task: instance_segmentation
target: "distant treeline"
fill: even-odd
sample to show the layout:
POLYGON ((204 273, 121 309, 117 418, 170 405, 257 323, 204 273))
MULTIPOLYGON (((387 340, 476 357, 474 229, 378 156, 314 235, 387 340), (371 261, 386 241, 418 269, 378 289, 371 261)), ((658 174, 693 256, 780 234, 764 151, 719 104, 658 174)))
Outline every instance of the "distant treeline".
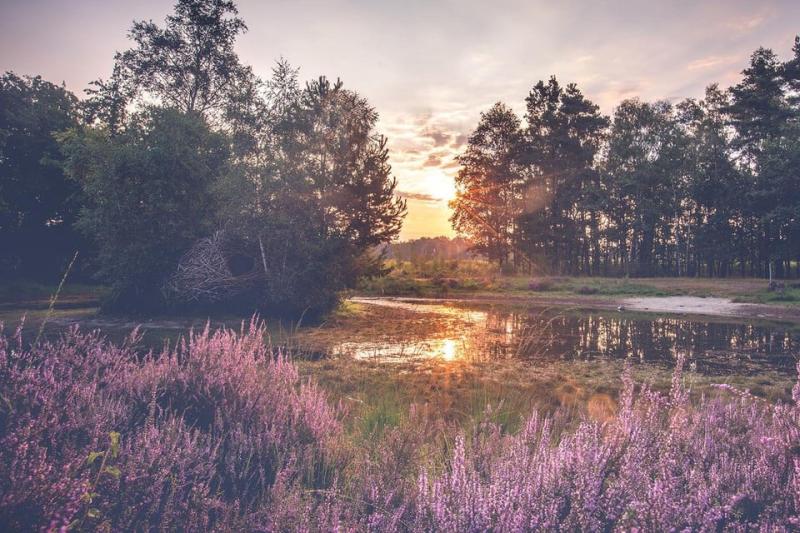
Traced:
POLYGON ((232 0, 179 0, 162 27, 151 21, 134 22, 129 33, 131 48, 116 54, 111 77, 93 82, 82 102, 60 85, 8 72, 0 77, 0 273, 5 279, 24 276, 57 281, 76 250, 80 251, 80 271, 95 274, 112 288, 106 308, 137 311, 190 306, 207 306, 294 313, 325 310, 336 302, 340 290, 353 285, 360 276, 379 270, 371 250, 398 235, 406 203, 396 195, 384 137, 376 131, 378 114, 360 94, 322 76, 301 86, 297 70, 281 59, 269 80, 260 80, 235 52, 236 38, 247 29, 232 0))
POLYGON ((562 86, 555 78, 535 84, 527 98, 524 124, 503 102, 484 112, 461 157, 452 221, 455 229, 473 242, 475 251, 498 263, 536 272, 606 275, 766 276, 771 267, 777 277, 800 276, 800 39, 795 39, 792 58, 783 63, 771 49, 756 49, 740 83, 726 90, 711 84, 702 100, 688 99, 676 104, 625 99, 608 118, 573 84, 562 86))
POLYGON ((453 238, 443 237, 425 237, 403 242, 397 242, 385 245, 386 257, 402 261, 409 261, 413 262, 431 260, 457 260, 474 258, 470 242, 463 238, 453 238))

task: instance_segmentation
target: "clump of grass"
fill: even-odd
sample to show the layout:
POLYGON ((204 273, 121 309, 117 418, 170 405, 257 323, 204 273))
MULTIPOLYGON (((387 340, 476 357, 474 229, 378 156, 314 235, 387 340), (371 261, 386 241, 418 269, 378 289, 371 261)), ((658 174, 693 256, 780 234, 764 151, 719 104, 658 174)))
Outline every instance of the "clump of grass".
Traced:
POLYGON ((576 292, 579 294, 584 295, 591 295, 596 294, 600 291, 597 287, 593 287, 585 285, 581 285, 577 290, 576 292))
POLYGON ((528 290, 536 292, 542 292, 549 291, 553 290, 555 286, 553 282, 546 278, 534 278, 529 281, 527 286, 528 290))
POLYGON ((800 302, 800 289, 790 285, 784 289, 775 291, 765 288, 760 291, 740 296, 733 301, 751 303, 787 303, 791 304, 800 302))

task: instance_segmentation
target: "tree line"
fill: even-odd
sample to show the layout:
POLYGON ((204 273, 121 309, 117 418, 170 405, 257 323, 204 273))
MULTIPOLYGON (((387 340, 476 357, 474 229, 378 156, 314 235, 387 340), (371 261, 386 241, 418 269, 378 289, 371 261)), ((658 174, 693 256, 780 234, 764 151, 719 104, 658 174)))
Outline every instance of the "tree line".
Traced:
POLYGON ((82 102, 64 88, 37 78, 25 78, 9 72, 0 78, 0 267, 5 274, 47 277, 62 269, 76 248, 83 252, 85 270, 99 275, 112 289, 107 309, 144 310, 174 306, 229 306, 285 312, 326 309, 335 303, 337 291, 354 283, 358 277, 381 269, 372 249, 398 235, 406 204, 396 195, 385 138, 376 131, 377 113, 362 96, 323 76, 301 86, 297 70, 283 60, 277 62, 270 80, 260 80, 233 50, 236 40, 247 28, 231 0, 179 0, 162 26, 149 21, 135 22, 129 32, 132 48, 116 54, 111 77, 93 82, 82 102))
POLYGON ((430 260, 464 260, 474 258, 473 253, 470 252, 471 244, 468 240, 459 237, 451 238, 441 236, 439 237, 423 237, 402 242, 394 242, 386 245, 382 248, 387 258, 399 261, 407 261, 414 262, 430 260))
POLYGON ((782 62, 771 49, 760 48, 753 53, 739 83, 726 90, 711 84, 702 99, 687 99, 675 104, 665 101, 645 102, 635 98, 622 101, 609 118, 573 84, 563 85, 554 77, 537 83, 527 96, 524 123, 506 104, 498 103, 483 113, 460 158, 456 197, 451 203, 453 229, 473 242, 473 250, 505 267, 540 273, 649 276, 767 276, 771 268, 777 277, 800 276, 800 38, 796 38, 791 59, 782 62))

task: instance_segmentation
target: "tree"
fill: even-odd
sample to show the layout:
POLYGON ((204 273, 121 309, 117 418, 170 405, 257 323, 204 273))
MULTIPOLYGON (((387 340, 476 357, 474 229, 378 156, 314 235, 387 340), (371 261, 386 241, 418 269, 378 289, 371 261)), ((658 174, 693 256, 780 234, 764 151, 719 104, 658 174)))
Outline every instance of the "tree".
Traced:
POLYGON ((138 96, 150 101, 155 100, 165 106, 215 119, 223 119, 230 106, 250 92, 255 81, 250 68, 241 64, 234 48, 236 38, 247 29, 232 0, 178 0, 173 14, 168 15, 164 29, 150 21, 139 21, 134 23, 129 36, 136 46, 116 55, 114 75, 109 81, 97 80, 90 102, 99 110, 94 115, 106 119, 108 125, 118 124, 129 100, 138 96))
POLYGON ((456 177, 457 193, 451 204, 453 211, 451 222, 458 233, 469 238, 473 244, 474 251, 501 265, 505 265, 511 257, 519 261, 518 253, 513 255, 517 221, 523 207, 524 174, 521 162, 523 142, 519 119, 511 109, 499 102, 486 112, 482 113, 476 130, 470 135, 465 152, 457 158, 461 167, 456 177))
POLYGON ((730 114, 730 121, 737 134, 734 140, 734 146, 740 151, 742 162, 757 172, 758 156, 763 144, 773 137, 779 134, 781 129, 791 114, 785 98, 783 74, 783 65, 771 49, 760 48, 752 54, 750 66, 742 72, 743 78, 740 83, 730 88, 731 104, 727 110, 730 114))
POLYGON ((6 274, 51 278, 63 272, 66 263, 76 250, 84 245, 78 234, 71 229, 79 206, 80 187, 65 177, 60 166, 62 157, 53 134, 78 125, 78 103, 76 98, 63 87, 48 82, 39 77, 20 77, 8 71, 0 79, 0 250, 0 270, 6 274))
POLYGON ((215 224, 215 201, 212 189, 228 166, 229 143, 225 136, 214 132, 199 114, 164 108, 149 108, 131 117, 124 131, 115 136, 100 128, 74 129, 60 136, 68 174, 82 186, 87 202, 80 214, 78 225, 97 245, 99 274, 114 289, 109 308, 141 310, 157 309, 164 304, 163 288, 167 278, 174 270, 182 254, 198 239, 211 233, 215 224))
POLYGON ((235 175, 228 186, 226 227, 248 244, 263 270, 264 281, 257 305, 272 311, 324 311, 337 301, 338 291, 354 284, 358 277, 374 270, 378 266, 368 251, 398 235, 406 203, 395 195, 396 180, 392 178, 385 138, 374 131, 378 115, 367 101, 354 92, 344 88, 341 82, 332 83, 324 77, 309 83, 302 91, 297 88, 296 71, 280 62, 275 70, 266 106, 270 113, 260 143, 262 157, 235 175))
POLYGON ((705 97, 702 101, 687 100, 678 105, 679 119, 685 129, 690 141, 687 145, 687 159, 689 167, 686 197, 683 201, 685 216, 681 221, 682 235, 678 236, 682 243, 683 270, 678 264, 678 274, 699 274, 704 265, 707 275, 726 276, 730 274, 734 259, 742 252, 746 225, 742 215, 743 197, 746 192, 746 185, 732 160, 732 135, 727 124, 729 120, 726 111, 729 105, 729 96, 714 83, 706 89, 705 97))
POLYGON ((627 273, 647 276, 657 273, 657 258, 668 268, 670 262, 674 260, 674 228, 685 192, 685 164, 686 140, 673 115, 671 105, 665 102, 650 104, 634 99, 622 102, 615 112, 610 135, 606 167, 609 177, 609 197, 612 207, 609 218, 618 247, 618 253, 627 273))
POLYGON ((106 127, 110 135, 115 135, 123 129, 128 116, 128 104, 135 95, 135 89, 131 85, 121 64, 117 63, 114 68, 112 76, 107 80, 98 79, 90 83, 91 87, 85 91, 88 97, 83 104, 84 118, 87 123, 101 125, 106 127))
POLYGON ((599 175, 593 166, 609 120, 599 112, 599 108, 585 97, 574 83, 563 88, 553 76, 547 83, 540 81, 535 85, 526 99, 527 121, 525 160, 530 169, 531 182, 529 186, 539 197, 535 203, 538 207, 536 212, 526 213, 526 220, 523 224, 530 246, 537 246, 546 251, 554 271, 576 272, 581 268, 588 271, 589 255, 598 256, 599 220, 595 215, 599 196, 599 175))
POLYGON ((757 272, 762 275, 766 274, 772 261, 776 261, 776 275, 783 277, 787 261, 797 256, 796 252, 786 249, 785 245, 796 224, 795 212, 798 202, 797 174, 791 163, 795 158, 797 131, 796 111, 791 107, 795 70, 793 59, 785 67, 772 50, 760 48, 753 53, 749 67, 743 71, 743 81, 730 89, 731 101, 728 111, 735 131, 734 145, 740 153, 739 166, 748 180, 746 215, 752 222, 753 247, 757 252, 752 262, 757 264, 757 272))

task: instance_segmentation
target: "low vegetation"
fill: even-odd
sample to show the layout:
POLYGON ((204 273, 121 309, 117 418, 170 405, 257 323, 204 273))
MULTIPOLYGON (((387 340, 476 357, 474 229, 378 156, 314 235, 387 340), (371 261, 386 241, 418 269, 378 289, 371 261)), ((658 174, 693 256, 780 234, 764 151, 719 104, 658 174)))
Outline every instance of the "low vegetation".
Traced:
POLYGON ((679 360, 668 395, 635 384, 626 370, 618 404, 604 421, 534 413, 513 432, 488 411, 467 428, 452 425, 419 406, 395 418, 379 412, 355 425, 347 406, 333 404, 313 382, 301 379, 296 365, 265 345, 265 330, 255 323, 239 331, 196 332, 172 349, 143 357, 135 352, 136 332, 121 346, 73 329, 57 341, 24 348, 19 333, 0 337, 0 470, 0 522, 15 530, 75 528, 82 530, 179 529, 225 530, 342 529, 364 530, 497 531, 567 529, 789 529, 800 525, 800 463, 795 449, 800 435, 800 384, 795 387, 791 403, 769 403, 729 388, 690 404, 679 360))
POLYGON ((502 297, 507 296, 524 296, 528 298, 568 297, 593 297, 597 298, 651 296, 689 296, 730 298, 738 302, 790 305, 800 303, 800 282, 793 280, 782 281, 771 288, 767 280, 747 278, 681 278, 677 277, 635 278, 572 276, 536 276, 504 274, 495 266, 485 261, 476 259, 447 260, 431 259, 410 261, 387 261, 389 272, 382 276, 362 280, 357 289, 358 293, 368 295, 437 297, 446 296, 502 297))

